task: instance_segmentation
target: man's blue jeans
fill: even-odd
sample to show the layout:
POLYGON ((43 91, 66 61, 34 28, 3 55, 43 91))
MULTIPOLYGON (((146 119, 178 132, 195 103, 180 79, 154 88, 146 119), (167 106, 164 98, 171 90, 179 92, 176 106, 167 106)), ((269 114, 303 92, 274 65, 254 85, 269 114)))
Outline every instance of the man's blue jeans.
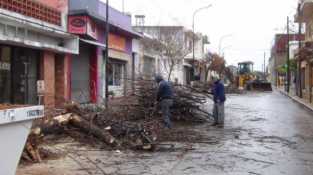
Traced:
POLYGON ((171 99, 164 99, 159 103, 161 104, 161 108, 164 122, 166 127, 170 128, 172 127, 171 122, 171 117, 170 108, 171 108, 173 104, 173 100, 171 99))
POLYGON ((214 119, 216 124, 224 125, 224 102, 216 102, 218 103, 214 103, 213 114, 214 119))

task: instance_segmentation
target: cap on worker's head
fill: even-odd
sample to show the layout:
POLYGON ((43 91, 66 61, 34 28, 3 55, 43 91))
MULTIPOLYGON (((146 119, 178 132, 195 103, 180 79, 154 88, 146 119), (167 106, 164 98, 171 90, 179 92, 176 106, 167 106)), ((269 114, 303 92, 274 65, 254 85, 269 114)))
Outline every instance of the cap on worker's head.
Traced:
POLYGON ((157 82, 161 82, 163 80, 163 76, 159 74, 158 73, 155 77, 155 81, 157 82))

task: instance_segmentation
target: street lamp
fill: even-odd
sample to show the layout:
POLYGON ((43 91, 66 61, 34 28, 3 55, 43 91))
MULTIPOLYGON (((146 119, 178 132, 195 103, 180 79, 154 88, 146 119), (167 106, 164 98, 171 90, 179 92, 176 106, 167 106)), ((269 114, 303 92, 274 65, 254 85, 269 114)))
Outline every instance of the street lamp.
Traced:
POLYGON ((195 17, 197 13, 201 11, 209 8, 213 6, 212 5, 211 3, 210 5, 202 7, 194 11, 193 16, 193 21, 192 25, 193 31, 193 64, 192 62, 193 75, 194 77, 195 65, 194 67, 195 59, 195 17))
POLYGON ((125 13, 125 2, 126 1, 122 0, 122 12, 125 13))
POLYGON ((226 53, 224 51, 232 47, 232 45, 229 45, 221 49, 221 55, 219 55, 224 57, 224 53, 226 53))
POLYGON ((233 36, 233 34, 226 34, 228 35, 224 35, 220 38, 219 45, 219 54, 221 54, 222 49, 221 46, 222 48, 222 43, 225 38, 233 36))

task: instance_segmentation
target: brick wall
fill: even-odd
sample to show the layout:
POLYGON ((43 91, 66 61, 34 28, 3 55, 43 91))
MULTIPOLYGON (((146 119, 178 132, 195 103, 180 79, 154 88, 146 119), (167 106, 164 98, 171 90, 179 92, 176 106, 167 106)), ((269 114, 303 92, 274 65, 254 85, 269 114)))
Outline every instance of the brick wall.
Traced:
POLYGON ((56 106, 62 107, 65 102, 70 100, 70 77, 71 77, 70 73, 71 55, 60 55, 56 58, 55 63, 55 88, 56 94, 55 96, 56 106))
POLYGON ((58 7, 63 11, 62 12, 57 9, 52 6, 47 6, 47 1, 45 0, 36 0, 38 1, 30 0, 9 0, 11 1, 5 0, 1 0, 0 3, 0 8, 7 10, 27 16, 40 20, 53 24, 58 25, 62 25, 62 14, 60 13, 65 12, 67 12, 67 5, 63 4, 63 6, 58 7))
POLYGON ((55 107, 55 53, 47 51, 43 51, 42 62, 42 66, 43 78, 45 85, 44 101, 44 105, 49 108, 50 107, 55 107))
POLYGON ((67 13, 68 11, 68 0, 34 0, 36 1, 44 4, 50 7, 57 9, 63 13, 67 13))

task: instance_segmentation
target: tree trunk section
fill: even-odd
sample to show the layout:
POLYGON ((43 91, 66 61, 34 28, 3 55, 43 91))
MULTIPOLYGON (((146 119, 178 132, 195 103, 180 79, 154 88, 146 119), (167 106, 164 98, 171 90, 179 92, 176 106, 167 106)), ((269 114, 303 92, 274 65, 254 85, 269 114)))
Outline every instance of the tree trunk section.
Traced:
POLYGON ((77 115, 73 115, 69 123, 75 127, 82 129, 82 131, 87 132, 85 133, 90 133, 96 137, 102 140, 107 144, 117 146, 119 146, 119 144, 117 140, 107 131, 103 129, 101 129, 95 125, 86 120, 81 117, 77 115))

